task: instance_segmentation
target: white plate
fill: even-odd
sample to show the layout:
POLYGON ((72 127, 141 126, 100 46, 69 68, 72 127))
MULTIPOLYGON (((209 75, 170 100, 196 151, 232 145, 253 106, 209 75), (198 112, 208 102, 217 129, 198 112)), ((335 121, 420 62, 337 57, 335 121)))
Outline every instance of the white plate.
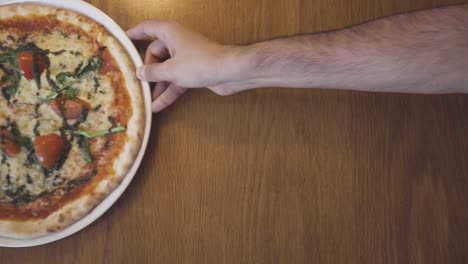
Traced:
MULTIPOLYGON (((70 226, 61 231, 37 238, 25 240, 21 239, 15 239, 0 237, 0 246, 7 247, 28 247, 41 245, 62 239, 71 235, 81 230, 92 223, 109 209, 123 193, 133 178, 142 160, 148 141, 150 130, 152 117, 151 110, 151 98, 149 84, 146 82, 142 82, 142 86, 144 94, 145 107, 146 113, 146 124, 144 137, 140 151, 133 165, 118 187, 112 192, 97 206, 87 215, 70 226)), ((29 3, 42 4, 70 10, 83 14, 87 16, 106 27, 108 31, 116 37, 128 52, 136 66, 142 65, 142 61, 139 54, 131 41, 126 35, 124 31, 109 17, 106 14, 95 7, 81 0, 31 0, 27 1, 17 0, 0 0, 0 5, 23 3, 29 3)))

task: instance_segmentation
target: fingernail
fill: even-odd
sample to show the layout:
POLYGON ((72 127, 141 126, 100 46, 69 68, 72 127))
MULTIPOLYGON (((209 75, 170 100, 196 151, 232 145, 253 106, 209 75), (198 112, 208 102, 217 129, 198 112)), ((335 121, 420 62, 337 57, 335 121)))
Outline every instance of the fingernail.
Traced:
POLYGON ((146 66, 142 65, 144 66, 140 66, 137 70, 137 76, 139 79, 143 79, 144 77, 144 67, 146 66))

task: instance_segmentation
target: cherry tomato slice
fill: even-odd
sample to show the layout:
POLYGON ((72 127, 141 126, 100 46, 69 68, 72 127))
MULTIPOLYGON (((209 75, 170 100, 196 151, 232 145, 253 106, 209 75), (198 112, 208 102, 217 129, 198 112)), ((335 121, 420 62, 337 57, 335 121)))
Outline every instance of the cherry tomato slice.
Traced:
POLYGON ((57 115, 63 116, 67 119, 78 119, 81 115, 85 107, 88 111, 90 107, 88 103, 80 99, 76 98, 72 99, 67 99, 62 97, 60 98, 59 98, 49 102, 49 105, 57 115))
POLYGON ((37 136, 34 142, 34 147, 35 155, 42 164, 44 168, 48 169, 52 169, 62 153, 65 148, 65 140, 60 136, 56 134, 51 134, 47 135, 37 136))
POLYGON ((14 138, 13 134, 5 128, 3 128, 0 132, 0 136, 6 139, 13 140, 14 138))
POLYGON ((4 153, 9 157, 13 157, 17 156, 20 152, 21 151, 21 147, 17 144, 14 142, 14 138, 12 134, 7 130, 3 128, 0 134, 0 138, 1 148, 4 153))
POLYGON ((23 73, 26 79, 30 80, 34 79, 34 57, 36 57, 37 72, 40 74, 44 71, 45 67, 45 59, 44 55, 30 51, 24 51, 19 54, 18 59, 18 64, 19 68, 23 73))
POLYGON ((13 141, 11 140, 6 140, 3 145, 5 153, 8 157, 16 157, 21 151, 21 147, 13 141))

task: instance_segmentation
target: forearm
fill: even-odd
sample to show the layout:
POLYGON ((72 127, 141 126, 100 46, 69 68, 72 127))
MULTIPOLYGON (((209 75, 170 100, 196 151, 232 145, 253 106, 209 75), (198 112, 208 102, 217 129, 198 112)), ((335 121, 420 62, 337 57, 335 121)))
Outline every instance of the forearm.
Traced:
POLYGON ((277 39, 246 46, 223 46, 174 22, 152 20, 141 23, 126 32, 133 39, 157 38, 148 46, 144 64, 137 69, 138 79, 157 83, 153 91, 154 101, 151 107, 155 113, 167 107, 189 88, 206 87, 221 95, 229 95, 249 88, 266 87, 308 87, 390 92, 425 93, 468 93, 468 5, 463 5, 390 17, 339 31, 277 39))
POLYGON ((406 14, 383 19, 339 31, 278 39, 247 46, 233 48, 226 62, 230 77, 225 81, 227 86, 241 86, 245 88, 264 87, 314 87, 372 91, 422 93, 447 93, 468 92, 468 6, 465 5, 406 14))

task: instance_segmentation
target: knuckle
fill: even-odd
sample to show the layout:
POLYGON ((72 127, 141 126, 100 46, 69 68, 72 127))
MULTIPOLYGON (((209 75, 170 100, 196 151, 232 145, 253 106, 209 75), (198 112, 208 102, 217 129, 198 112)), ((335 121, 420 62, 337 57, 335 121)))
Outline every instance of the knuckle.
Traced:
POLYGON ((160 45, 159 44, 160 41, 158 40, 153 41, 150 45, 149 45, 147 49, 151 52, 153 53, 157 51, 158 50, 160 45))
POLYGON ((143 68, 143 77, 146 78, 150 78, 152 71, 151 67, 152 68, 153 67, 147 66, 143 68))

